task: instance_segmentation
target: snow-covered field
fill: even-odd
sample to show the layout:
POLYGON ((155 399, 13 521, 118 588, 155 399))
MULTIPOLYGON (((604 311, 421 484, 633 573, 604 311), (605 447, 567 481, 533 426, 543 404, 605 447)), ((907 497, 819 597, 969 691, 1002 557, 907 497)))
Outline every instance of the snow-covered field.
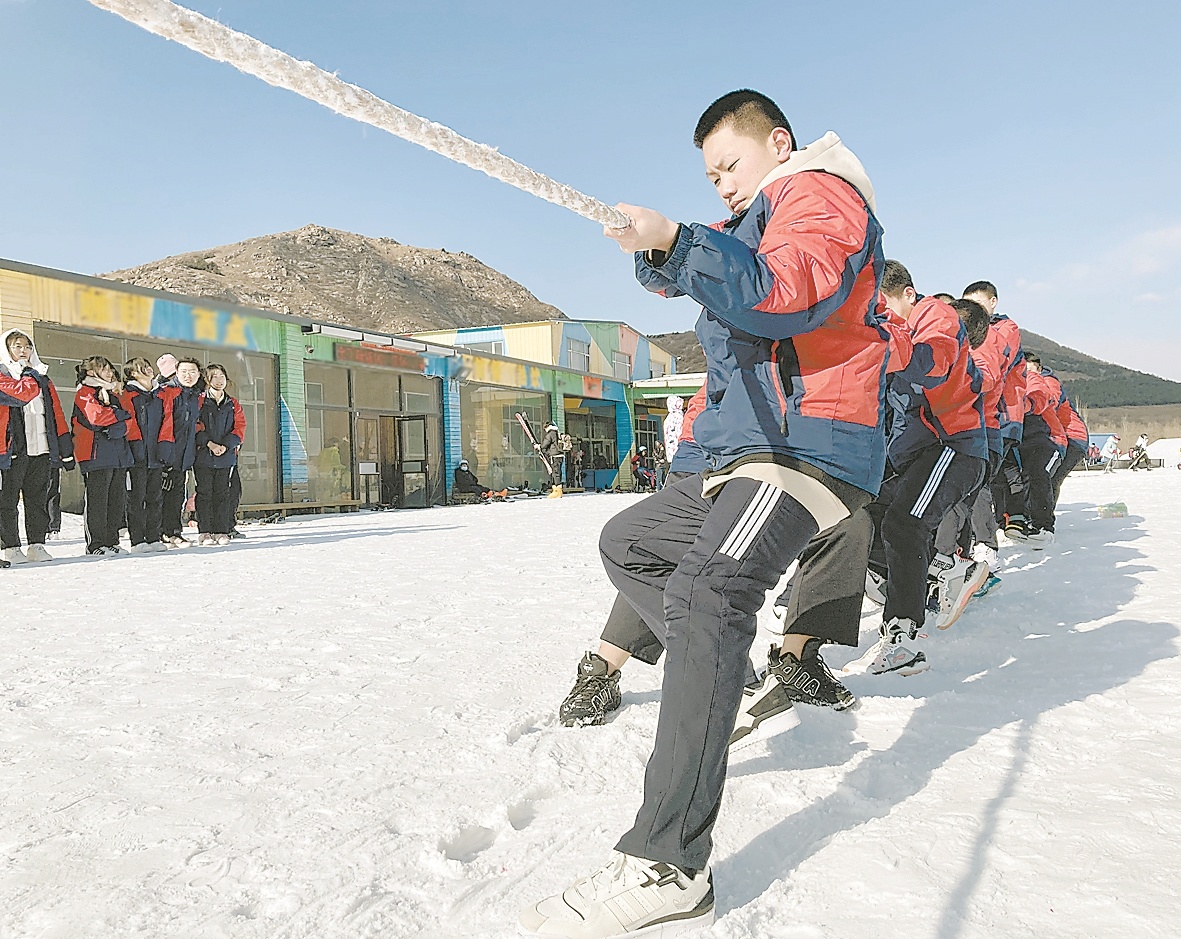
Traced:
MULTIPOLYGON (((83 559, 80 538, 50 544, 63 561, 0 571, 4 594, 0 679, 0 937, 487 937, 513 935, 518 909, 598 866, 635 813, 658 706, 659 671, 639 664, 627 667, 623 710, 603 728, 562 729, 554 717, 582 651, 596 639, 612 595, 595 555, 600 525, 635 497, 589 495, 556 500, 321 518, 247 529, 248 540, 228 546, 104 560, 83 559)), ((934 667, 922 676, 848 678, 863 705, 853 714, 807 710, 797 731, 736 757, 716 835, 717 937, 967 938, 1181 936, 1181 472, 1071 476, 1064 491, 1057 543, 1045 552, 1008 549, 1002 585, 926 646, 934 667), (1098 519, 1095 504, 1125 500, 1128 518, 1098 519)), ((863 650, 879 618, 866 610, 863 650)), ((834 666, 857 653, 832 650, 834 666)))

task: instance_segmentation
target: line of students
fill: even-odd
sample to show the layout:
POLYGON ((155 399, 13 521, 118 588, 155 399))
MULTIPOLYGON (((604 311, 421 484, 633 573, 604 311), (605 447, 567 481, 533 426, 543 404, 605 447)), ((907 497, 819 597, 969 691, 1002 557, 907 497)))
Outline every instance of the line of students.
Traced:
POLYGON ((85 492, 84 522, 87 554, 97 556, 120 554, 120 528, 127 528, 133 553, 147 553, 190 544, 182 534, 187 475, 191 469, 196 479, 195 505, 200 544, 228 544, 242 490, 236 462, 245 432, 245 416, 239 402, 227 393, 228 376, 224 367, 166 355, 157 360, 159 379, 147 359, 137 357, 126 363, 121 377, 115 365, 103 356, 90 356, 77 365, 77 389, 69 422, 30 337, 17 329, 0 335, 0 534, 3 540, 4 564, 53 560, 44 545, 49 524, 48 504, 52 474, 58 468, 82 470, 85 492), (27 551, 22 550, 17 523, 17 504, 24 500, 27 551))
POLYGON ((695 329, 708 363, 706 382, 686 413, 668 486, 611 518, 600 535, 600 555, 617 594, 595 653, 585 653, 559 714, 562 724, 595 724, 620 705, 619 670, 628 657, 665 662, 659 717, 640 810, 606 865, 521 912, 523 933, 584 939, 678 933, 712 922, 714 898, 709 860, 730 751, 795 726, 798 702, 847 710, 857 701, 826 665, 819 651, 826 642, 856 647, 866 587, 881 589, 885 607, 878 640, 865 660, 870 672, 913 673, 927 664, 915 644, 932 608, 936 626, 950 626, 995 564, 997 512, 1015 534, 1042 546, 1052 538, 1054 481, 1069 462, 1063 416, 1074 413, 1060 388, 1023 360, 1017 326, 996 312, 996 290, 981 281, 961 297, 919 295, 904 265, 884 259, 873 188, 860 162, 833 133, 799 150, 784 113, 764 95, 745 89, 719 98, 702 114, 694 134, 708 178, 732 214, 719 224, 678 223, 642 206, 619 205, 632 223, 603 233, 634 254, 639 282, 666 297, 690 296, 703 307, 695 329), (748 656, 763 599, 796 560, 799 568, 775 606, 784 636, 762 675, 754 675, 748 656), (1018 474, 992 508, 987 501, 1007 463, 1018 474), (868 577, 876 561, 881 581, 868 577))

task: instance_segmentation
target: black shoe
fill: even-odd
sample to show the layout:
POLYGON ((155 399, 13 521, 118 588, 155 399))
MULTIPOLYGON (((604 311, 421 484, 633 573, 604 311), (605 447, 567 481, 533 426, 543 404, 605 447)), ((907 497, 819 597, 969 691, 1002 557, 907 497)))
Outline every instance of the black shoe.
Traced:
POLYGON ((559 713, 560 723, 564 726, 598 725, 604 723, 607 713, 621 707, 621 698, 619 687, 620 671, 608 674, 609 665, 604 658, 587 651, 580 662, 574 687, 560 706, 559 713))
POLYGON ((792 702, 843 710, 857 706, 857 699, 843 684, 836 680, 818 653, 823 641, 817 638, 811 638, 806 641, 800 660, 790 653, 780 654, 779 650, 772 646, 768 654, 768 668, 785 688, 792 702))
POLYGON ((236 539, 244 539, 246 538, 245 534, 234 528, 227 534, 231 540, 236 539))
POLYGON ((1030 527, 1027 521, 1023 516, 1017 515, 1009 517, 1005 526, 1005 533, 1011 540, 1024 541, 1028 536, 1030 527))
POLYGON ((0 559, 0 569, 8 568, 11 567, 11 562, 5 559, 0 559))

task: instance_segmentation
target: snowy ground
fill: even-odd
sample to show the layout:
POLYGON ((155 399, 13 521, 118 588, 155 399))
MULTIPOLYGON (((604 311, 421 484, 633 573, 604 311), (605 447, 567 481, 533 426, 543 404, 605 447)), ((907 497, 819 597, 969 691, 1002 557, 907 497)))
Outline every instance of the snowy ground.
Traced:
MULTIPOLYGON (((634 497, 592 496, 304 520, 250 529, 245 543, 99 561, 82 558, 79 538, 50 545, 63 561, 0 572, 5 594, 0 682, 0 937, 486 937, 512 935, 519 909, 598 865, 634 816, 658 706, 658 670, 629 666, 622 711, 604 728, 561 729, 554 717, 581 653, 596 638, 612 594, 594 555, 600 525, 634 497)), ((1003 585, 927 646, 934 668, 921 676, 848 679, 864 703, 856 713, 807 712, 795 733, 743 752, 732 765, 713 858, 719 918, 710 936, 807 939, 1181 936, 1181 742, 1181 472, 1072 476, 1065 489, 1057 543, 1048 551, 1008 550, 1003 585), (1097 519, 1096 503, 1126 501, 1128 518, 1097 519)), ((865 613, 863 650, 878 617, 865 613)))

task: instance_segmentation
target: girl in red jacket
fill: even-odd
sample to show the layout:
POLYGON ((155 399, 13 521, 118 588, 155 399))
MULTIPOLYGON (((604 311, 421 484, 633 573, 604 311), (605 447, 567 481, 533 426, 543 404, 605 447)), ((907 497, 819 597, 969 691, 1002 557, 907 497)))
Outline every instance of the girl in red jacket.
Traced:
POLYGON ((122 527, 126 504, 127 470, 134 464, 128 439, 129 428, 134 427, 134 418, 122 405, 118 396, 119 387, 114 365, 103 356, 90 356, 77 366, 78 384, 74 402, 73 421, 76 456, 84 477, 85 490, 84 521, 88 555, 105 556, 119 554, 119 532, 122 527))
POLYGON ((238 471, 237 456, 245 435, 245 416, 240 404, 226 392, 228 377, 223 365, 211 364, 205 370, 206 390, 199 400, 196 439, 197 451, 194 467, 197 485, 195 499, 199 530, 198 544, 228 545, 237 509, 234 478, 238 471))

